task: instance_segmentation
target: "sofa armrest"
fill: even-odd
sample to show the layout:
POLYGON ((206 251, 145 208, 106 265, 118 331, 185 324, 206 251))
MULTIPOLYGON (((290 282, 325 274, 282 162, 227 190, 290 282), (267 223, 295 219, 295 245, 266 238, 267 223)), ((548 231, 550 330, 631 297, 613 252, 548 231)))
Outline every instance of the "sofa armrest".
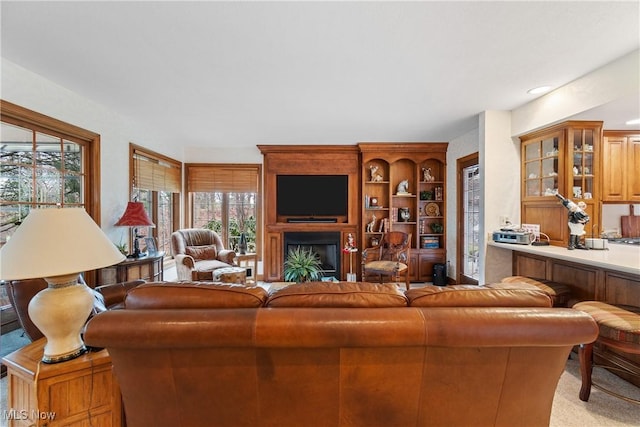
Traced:
POLYGON ((233 265, 236 254, 234 250, 227 249, 223 249, 218 252, 218 254, 217 259, 228 264, 233 265))
POLYGON ((126 295, 129 290, 134 288, 146 282, 144 280, 141 279, 127 282, 112 284, 98 286, 94 289, 101 294, 104 300, 104 305, 109 309, 123 303, 126 295))

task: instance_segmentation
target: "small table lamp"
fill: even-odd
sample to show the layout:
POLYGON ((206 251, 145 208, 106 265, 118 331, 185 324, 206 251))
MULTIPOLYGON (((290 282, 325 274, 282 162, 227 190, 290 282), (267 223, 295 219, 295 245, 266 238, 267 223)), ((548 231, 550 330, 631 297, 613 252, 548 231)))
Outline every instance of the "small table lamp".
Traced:
POLYGON ((143 226, 155 227, 155 225, 148 216, 145 210, 142 202, 133 201, 128 203, 124 213, 120 219, 116 222, 115 226, 125 226, 134 227, 134 252, 130 255, 135 258, 139 258, 141 255, 138 239, 144 236, 138 235, 138 227, 143 226))
POLYGON ((86 351, 81 335, 82 329, 92 310, 94 303, 94 292, 83 283, 78 283, 79 273, 119 263, 125 258, 83 208, 47 208, 43 209, 32 209, 8 242, 0 250, 0 273, 3 280, 18 280, 34 278, 45 278, 49 287, 41 291, 30 301, 28 309, 30 318, 47 339, 42 360, 46 363, 58 363, 78 357, 86 351))

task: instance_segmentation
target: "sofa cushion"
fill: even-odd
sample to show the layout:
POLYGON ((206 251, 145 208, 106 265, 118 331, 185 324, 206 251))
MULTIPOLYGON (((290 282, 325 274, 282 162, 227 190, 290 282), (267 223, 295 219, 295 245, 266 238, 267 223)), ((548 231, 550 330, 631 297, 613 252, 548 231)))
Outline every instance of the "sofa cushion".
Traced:
POLYGON ((248 287, 241 285, 206 282, 153 282, 138 286, 127 293, 125 304, 125 309, 186 309, 225 308, 254 308, 263 306, 267 298, 267 292, 261 287, 248 287))
POLYGON ((185 254, 192 256, 196 260, 213 260, 217 258, 217 249, 215 245, 204 245, 200 246, 185 246, 185 254))
POLYGON ((454 285, 444 287, 429 285, 419 288, 412 288, 405 292, 410 306, 419 307, 552 307, 551 298, 545 293, 532 285, 520 284, 514 287, 504 284, 492 284, 484 286, 468 285, 454 285))
POLYGON ((266 304, 269 307, 337 307, 352 308, 375 307, 402 307, 407 305, 406 298, 396 285, 391 283, 377 284, 366 282, 308 282, 295 284, 276 290, 270 294, 266 304))

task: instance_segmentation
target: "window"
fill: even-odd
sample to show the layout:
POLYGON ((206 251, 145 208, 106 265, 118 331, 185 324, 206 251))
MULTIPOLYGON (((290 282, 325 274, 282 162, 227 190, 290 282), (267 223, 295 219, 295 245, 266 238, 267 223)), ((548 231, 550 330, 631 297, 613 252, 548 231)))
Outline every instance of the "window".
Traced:
POLYGON ((207 228, 216 231, 224 242, 225 247, 239 251, 238 246, 241 233, 245 234, 247 241, 247 252, 254 253, 259 253, 258 244, 260 240, 261 231, 259 225, 261 224, 258 197, 260 193, 260 186, 261 166, 252 164, 243 165, 225 164, 190 164, 186 165, 189 197, 190 225, 195 228, 207 228))
POLYGON ((472 283, 477 284, 479 276, 479 252, 480 208, 480 172, 477 153, 458 160, 458 174, 459 178, 458 187, 459 191, 458 210, 459 223, 458 235, 462 237, 458 242, 458 283, 472 283))
MULTIPOLYGON (((4 245, 17 228, 30 209, 63 206, 83 207, 99 226, 100 224, 100 135, 24 108, 0 99, 0 246, 4 245)), ((85 273, 84 278, 89 285, 96 285, 96 275, 94 271, 85 273)))
MULTIPOLYGON (((136 199, 144 204, 147 213, 154 223, 155 227, 140 228, 138 231, 149 237, 153 237, 156 241, 157 250, 163 251, 169 256, 171 252, 171 233, 179 228, 179 220, 182 167, 180 162, 131 144, 130 149, 130 156, 132 175, 132 199, 136 199)), ((145 246, 141 244, 141 250, 146 250, 145 246)))
POLYGON ((93 202, 99 200, 99 135, 62 122, 1 100, 0 108, 2 112, 0 134, 0 245, 4 243, 17 228, 30 209, 38 207, 72 206, 82 207, 99 223, 99 202, 93 202))

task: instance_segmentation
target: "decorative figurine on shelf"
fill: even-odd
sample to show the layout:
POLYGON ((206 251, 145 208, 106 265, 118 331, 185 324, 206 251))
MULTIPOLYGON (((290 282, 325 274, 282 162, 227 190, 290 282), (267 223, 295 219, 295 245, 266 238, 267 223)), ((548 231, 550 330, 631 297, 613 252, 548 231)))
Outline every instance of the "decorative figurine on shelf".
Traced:
POLYGON ((355 249, 355 240, 352 233, 348 233, 347 237, 347 241, 345 242, 344 251, 347 252, 353 249, 355 249))
POLYGON ((399 220, 403 222, 408 222, 410 219, 410 211, 408 207, 400 207, 398 210, 398 212, 399 220))
POLYGON ((369 166, 370 172, 370 180, 373 182, 379 182, 383 181, 383 177, 381 173, 379 171, 379 166, 377 165, 373 165, 373 164, 369 166))
POLYGON ((371 221, 367 224, 366 229, 367 232, 374 232, 374 228, 376 223, 376 218, 375 214, 372 214, 372 216, 371 221))
POLYGON ((555 195, 561 200, 563 205, 569 210, 568 219, 568 224, 570 231, 568 250, 579 249, 589 249, 581 242, 581 238, 585 233, 584 228, 585 224, 591 220, 585 210, 586 204, 582 201, 577 204, 557 193, 555 195))
POLYGON ((422 168, 423 174, 423 181, 426 182, 431 182, 435 181, 435 177, 431 175, 431 168, 422 168))
POLYGON ((405 179, 400 182, 397 187, 397 194, 400 195, 405 194, 410 194, 408 191, 409 182, 405 179))
POLYGON ((352 233, 348 233, 347 240, 343 249, 343 252, 349 254, 349 272, 347 275, 347 282, 357 282, 357 277, 355 273, 353 273, 353 264, 352 260, 353 254, 358 251, 357 247, 355 245, 355 240, 352 233))

